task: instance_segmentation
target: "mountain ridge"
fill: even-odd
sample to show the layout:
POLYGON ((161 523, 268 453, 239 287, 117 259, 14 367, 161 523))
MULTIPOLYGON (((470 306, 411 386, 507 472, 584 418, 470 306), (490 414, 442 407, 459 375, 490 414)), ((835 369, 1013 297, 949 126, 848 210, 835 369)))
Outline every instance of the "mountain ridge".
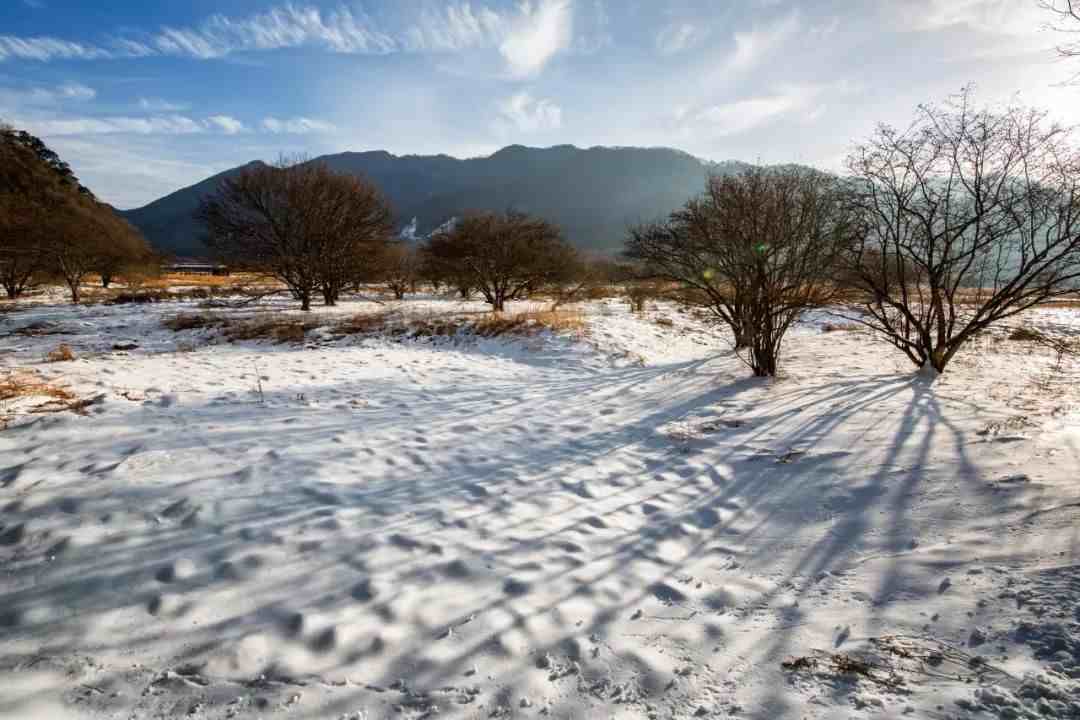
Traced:
MULTIPOLYGON (((394 210, 399 229, 415 220, 417 233, 423 235, 470 210, 500 211, 512 208, 539 215, 561 226, 570 242, 584 249, 605 252, 619 249, 628 224, 663 216, 703 190, 707 174, 735 172, 748 165, 733 160, 714 164, 677 149, 661 147, 622 147, 557 145, 545 148, 509 145, 488 156, 460 159, 447 155, 396 155, 384 150, 350 151, 320 156, 308 162, 323 162, 333 170, 365 177, 379 186, 394 210)), ((193 216, 201 196, 212 192, 222 180, 261 162, 257 160, 217 174, 137 208, 119 212, 142 232, 157 249, 180 255, 204 255, 203 230, 193 216)))

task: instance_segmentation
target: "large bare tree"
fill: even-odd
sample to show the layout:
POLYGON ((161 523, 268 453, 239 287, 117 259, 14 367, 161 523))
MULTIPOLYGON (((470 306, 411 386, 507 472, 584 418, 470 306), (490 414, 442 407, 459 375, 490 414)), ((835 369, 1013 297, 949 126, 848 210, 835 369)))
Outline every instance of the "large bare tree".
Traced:
POLYGON ((320 293, 327 305, 334 305, 343 289, 365 274, 392 232, 392 211, 373 184, 348 174, 336 173, 321 163, 284 158, 275 165, 253 165, 224 180, 215 193, 203 198, 196 216, 208 227, 207 244, 218 256, 236 266, 250 268, 280 280, 301 303, 302 309, 309 310, 314 296, 320 293))
POLYGON ((470 288, 479 291, 496 312, 504 311, 506 302, 522 298, 543 287, 563 282, 574 269, 577 255, 573 247, 565 242, 558 227, 544 220, 512 211, 505 214, 487 213, 471 213, 462 219, 451 229, 434 234, 425 245, 424 251, 427 261, 440 268, 441 277, 450 278, 460 288, 470 288))
POLYGON ((777 373, 783 339, 788 329, 805 310, 828 303, 838 289, 831 276, 838 255, 852 237, 855 226, 841 181, 809 168, 788 166, 771 168, 751 168, 735 175, 710 177, 704 196, 690 200, 666 220, 631 228, 625 256, 640 263, 646 276, 676 285, 675 298, 704 307, 732 330, 737 350, 745 349, 746 356, 740 355, 757 376, 771 376, 777 373))
POLYGON ((945 104, 920 106, 916 120, 904 130, 882 125, 868 142, 858 146, 846 162, 852 176, 853 202, 862 218, 864 234, 845 256, 847 279, 862 297, 858 319, 878 332, 931 375, 942 372, 964 343, 992 324, 1076 289, 1080 276, 1080 158, 1071 144, 1071 132, 1039 111, 1017 106, 995 109, 974 107, 969 89, 945 104))

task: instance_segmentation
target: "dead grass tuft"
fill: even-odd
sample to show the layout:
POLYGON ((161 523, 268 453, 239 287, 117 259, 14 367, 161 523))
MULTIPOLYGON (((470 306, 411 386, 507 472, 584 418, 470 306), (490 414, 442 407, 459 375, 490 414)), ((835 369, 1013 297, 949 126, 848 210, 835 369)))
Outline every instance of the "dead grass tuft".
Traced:
POLYGON ((1007 337, 1009 341, 1030 342, 1045 343, 1048 339, 1046 335, 1040 331, 1034 328, 1023 326, 1012 328, 1007 337))
POLYGON ((472 326, 474 333, 483 337, 496 337, 506 335, 532 335, 545 330, 559 333, 582 332, 584 327, 582 312, 569 310, 542 311, 511 313, 494 313, 483 316, 474 322, 472 326))
POLYGON ((62 343, 46 355, 46 361, 51 363, 60 362, 65 362, 74 361, 76 357, 75 353, 67 343, 62 343))
POLYGON ((841 332, 857 332, 863 329, 858 323, 827 323, 821 326, 822 333, 841 332))
POLYGON ((458 335, 470 335, 488 338, 510 335, 533 335, 546 330, 558 333, 580 333, 584 331, 584 318, 579 310, 545 310, 514 313, 487 313, 479 315, 437 315, 409 317, 389 312, 361 314, 345 319, 334 326, 333 330, 336 335, 362 335, 385 334, 396 336, 423 337, 446 337, 458 335))
POLYGON ((60 401, 74 401, 77 397, 64 387, 43 381, 34 371, 14 370, 4 373, 0 378, 0 401, 9 401, 24 397, 37 396, 49 397, 60 401))
POLYGON ((207 313, 183 313, 164 319, 162 323, 165 327, 176 332, 206 328, 219 326, 225 324, 225 319, 218 316, 207 313))
POLYGON ((303 342, 308 331, 319 326, 319 322, 313 320, 301 319, 285 316, 274 315, 263 318, 226 324, 223 334, 230 341, 271 340, 279 343, 292 342, 303 342))

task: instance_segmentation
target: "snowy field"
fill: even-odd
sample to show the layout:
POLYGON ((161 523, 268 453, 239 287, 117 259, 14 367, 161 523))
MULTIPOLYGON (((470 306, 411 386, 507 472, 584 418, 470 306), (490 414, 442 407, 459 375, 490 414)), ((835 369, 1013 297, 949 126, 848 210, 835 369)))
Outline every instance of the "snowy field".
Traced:
MULTIPOLYGON (((74 307, 40 302, 0 314, 0 371, 31 372, 86 401, 80 412, 33 413, 54 399, 33 396, 0 404, 9 426, 0 432, 0 718, 623 718, 1080 717, 1080 363, 1024 342, 981 337, 934 386, 914 378, 906 357, 860 332, 824 331, 825 313, 808 318, 790 334, 780 380, 752 379, 714 330, 673 306, 659 305, 638 316, 616 299, 580 305, 581 331, 483 339, 335 334, 334 321, 379 307, 359 300, 316 315, 304 343, 225 342, 219 329, 166 330, 163 320, 198 308, 192 303, 74 307), (75 361, 43 362, 61 342, 72 347, 75 361)), ((1080 335, 1080 312, 1044 309, 1016 321, 1058 335, 1080 335)), ((484 307, 428 298, 396 304, 422 316, 484 307)), ((216 312, 235 315, 266 312, 264 307, 216 312)))

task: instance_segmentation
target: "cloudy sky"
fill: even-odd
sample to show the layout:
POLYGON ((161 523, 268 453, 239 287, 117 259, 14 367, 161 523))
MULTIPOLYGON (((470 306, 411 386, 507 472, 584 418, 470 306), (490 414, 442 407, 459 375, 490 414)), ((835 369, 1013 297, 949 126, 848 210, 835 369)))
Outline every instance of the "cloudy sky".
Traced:
POLYGON ((138 0, 4 0, 0 5, 0 119, 43 136, 100 197, 123 208, 135 207, 231 166, 281 153, 384 149, 400 154, 486 155, 507 144, 669 145, 711 160, 797 161, 837 170, 848 147, 882 121, 903 125, 919 102, 942 99, 971 82, 984 102, 1019 100, 1046 108, 1066 123, 1080 122, 1080 85, 1066 83, 1080 71, 1080 61, 1059 60, 1052 48, 1063 39, 1045 26, 1051 18, 1035 0, 404 0, 171 0, 167 4, 138 0))

